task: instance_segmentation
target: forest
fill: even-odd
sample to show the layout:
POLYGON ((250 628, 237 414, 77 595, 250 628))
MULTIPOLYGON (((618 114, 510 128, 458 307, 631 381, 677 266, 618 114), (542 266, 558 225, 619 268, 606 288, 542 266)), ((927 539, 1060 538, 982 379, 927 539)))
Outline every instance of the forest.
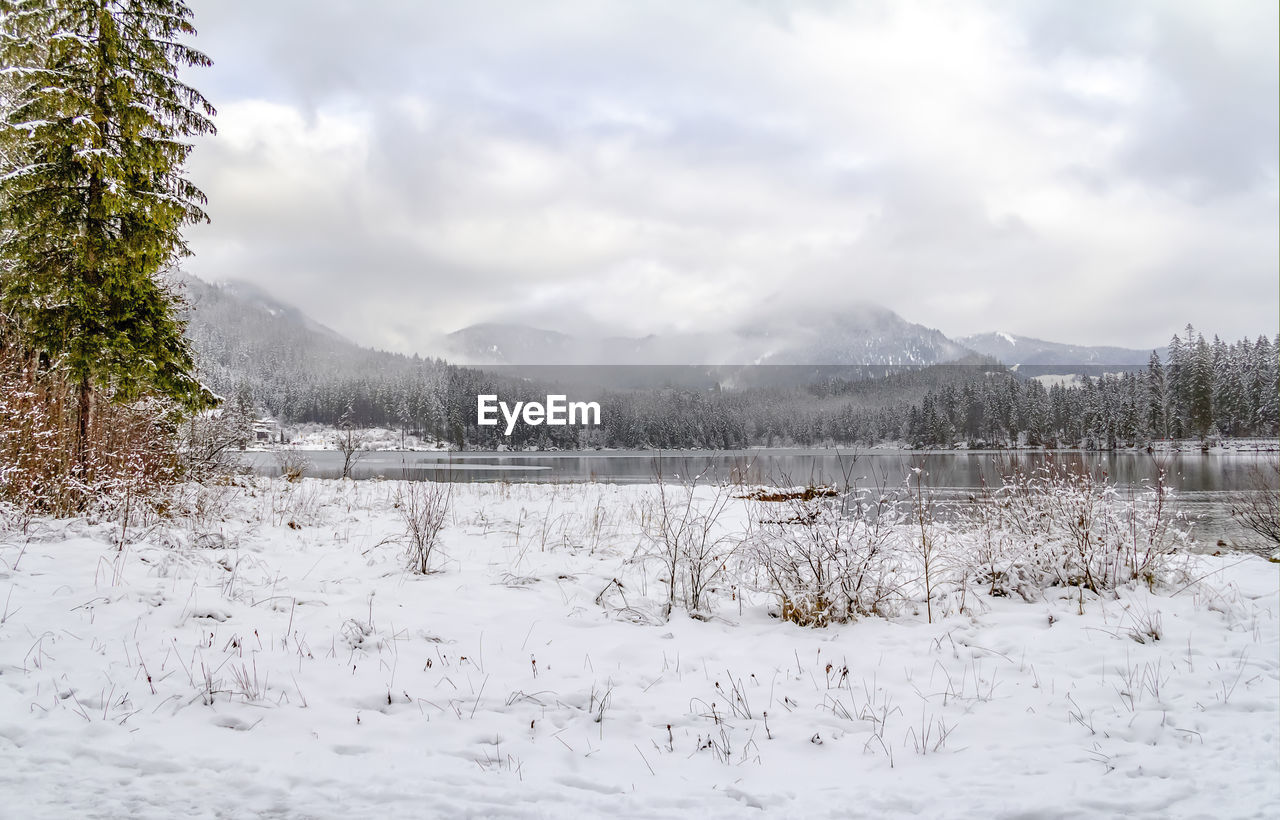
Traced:
POLYGON ((673 369, 667 384, 601 387, 603 370, 564 368, 497 372, 362 348, 323 328, 299 329, 296 323, 262 323, 238 300, 198 281, 191 284, 196 318, 189 327, 203 380, 228 399, 229 410, 247 417, 266 413, 285 424, 314 423, 390 428, 443 441, 458 449, 735 448, 754 446, 846 446, 898 442, 914 447, 1006 447, 1019 445, 1100 449, 1141 446, 1163 439, 1273 436, 1277 435, 1277 339, 1210 340, 1190 326, 1170 340, 1166 358, 1153 351, 1147 366, 1079 376, 1030 378, 991 359, 975 356, 953 364, 899 368, 834 368, 832 373, 794 368, 790 383, 752 368, 721 372, 725 382, 746 383, 733 388, 717 383, 715 369, 673 369), (495 394, 508 401, 529 400, 564 391, 602 403, 602 425, 591 427, 517 427, 512 435, 476 424, 476 395, 495 394))

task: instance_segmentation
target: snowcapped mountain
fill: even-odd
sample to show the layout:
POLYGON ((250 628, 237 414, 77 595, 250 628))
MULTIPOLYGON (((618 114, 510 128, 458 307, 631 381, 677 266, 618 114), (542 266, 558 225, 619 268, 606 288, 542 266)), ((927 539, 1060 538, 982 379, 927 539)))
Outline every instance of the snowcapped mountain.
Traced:
MULTIPOLYGON (((1069 368, 1065 372, 1072 372, 1070 368, 1109 366, 1124 368, 1145 367, 1152 351, 1117 347, 1076 345, 1058 343, 1000 332, 961 337, 957 341, 971 350, 996 359, 1009 366, 1040 369, 1046 367, 1069 368)), ((1160 347, 1157 351, 1164 357, 1165 349, 1160 347)))
POLYGON ((815 365, 929 365, 953 361, 971 355, 971 351, 934 329, 911 323, 889 310, 866 305, 853 310, 811 317, 802 322, 776 320, 723 332, 683 333, 637 337, 605 337, 577 336, 520 325, 479 324, 449 334, 442 344, 446 358, 474 365, 515 364, 745 365, 756 364, 815 365))
POLYGON ((907 321, 893 311, 878 306, 864 305, 848 311, 815 316, 797 327, 785 325, 765 333, 781 343, 759 360, 767 364, 847 365, 930 365, 955 361, 971 355, 972 351, 953 341, 937 330, 907 321))

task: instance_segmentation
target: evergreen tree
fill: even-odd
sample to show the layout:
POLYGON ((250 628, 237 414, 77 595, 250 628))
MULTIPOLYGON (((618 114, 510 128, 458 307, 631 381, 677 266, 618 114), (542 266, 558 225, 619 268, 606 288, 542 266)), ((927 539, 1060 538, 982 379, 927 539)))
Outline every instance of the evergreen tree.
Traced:
POLYGON ((1253 350, 1249 383, 1252 407, 1250 415, 1255 435, 1276 435, 1280 418, 1280 381, 1277 376, 1280 371, 1280 363, 1277 359, 1280 354, 1280 335, 1273 344, 1266 336, 1259 336, 1253 350))
POLYGON ((1251 349, 1246 339, 1242 345, 1228 346, 1215 335, 1213 352, 1214 364, 1213 411, 1216 427, 1221 434, 1228 436, 1244 435, 1247 430, 1244 410, 1246 405, 1245 374, 1251 349))
POLYGON ((1167 424, 1169 401, 1164 368, 1156 351, 1152 351, 1149 361, 1147 374, 1148 404, 1148 433, 1153 438, 1165 439, 1170 435, 1167 424))
POLYGON ((77 458, 82 464, 96 390, 119 403, 158 393, 193 411, 214 405, 216 399, 193 378, 193 361, 178 313, 179 298, 161 277, 188 250, 179 230, 186 224, 206 220, 203 194, 182 175, 182 165, 192 148, 187 138, 213 132, 213 107, 194 89, 177 80, 179 66, 209 66, 208 57, 178 41, 194 33, 190 9, 180 0, 0 0, 0 58, 11 85, 0 131, 11 164, 0 177, 0 223, 6 228, 0 243, 0 309, 14 322, 24 344, 62 369, 76 387, 78 421, 77 458))
POLYGON ((1213 366, 1212 349, 1202 335, 1197 335, 1194 347, 1191 350, 1190 372, 1188 382, 1188 417, 1191 433, 1203 440, 1208 436, 1213 427, 1213 366))
POLYGON ((1166 413, 1166 428, 1170 438, 1183 438, 1186 430, 1186 386, 1189 382, 1185 350, 1180 337, 1175 334, 1171 339, 1168 348, 1168 365, 1166 371, 1168 402, 1166 413))

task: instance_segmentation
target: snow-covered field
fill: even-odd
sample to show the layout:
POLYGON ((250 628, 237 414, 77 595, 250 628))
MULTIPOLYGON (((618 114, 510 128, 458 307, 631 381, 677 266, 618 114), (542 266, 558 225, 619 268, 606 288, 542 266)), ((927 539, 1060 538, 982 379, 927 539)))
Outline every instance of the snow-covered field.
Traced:
MULTIPOLYGON (((197 491, 189 517, 121 535, 119 525, 42 520, 0 542, 0 817, 671 817, 1269 817, 1280 816, 1280 636, 1277 567, 1253 556, 1185 556, 1176 581, 1154 591, 1133 584, 1099 597, 1051 588, 1030 602, 975 593, 930 625, 923 606, 817 630, 779 621, 774 598, 724 577, 711 595, 714 617, 694 620, 679 609, 663 623, 661 569, 636 557, 650 486, 457 484, 433 575, 408 573, 396 482, 258 481, 197 491)), ((735 499, 725 515, 746 525, 747 506, 735 499)))

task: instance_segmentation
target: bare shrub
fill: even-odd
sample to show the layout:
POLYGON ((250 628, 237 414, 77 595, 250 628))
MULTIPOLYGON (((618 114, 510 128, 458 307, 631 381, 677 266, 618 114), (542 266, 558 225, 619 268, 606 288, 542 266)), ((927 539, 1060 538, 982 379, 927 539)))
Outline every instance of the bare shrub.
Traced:
POLYGON ((1173 502, 1173 495, 1166 482, 1166 467, 1158 463, 1156 480, 1142 489, 1130 487, 1123 492, 1112 487, 1111 497, 1113 501, 1110 512, 1118 525, 1119 535, 1116 549, 1120 554, 1117 569, 1112 579, 1115 586, 1128 580, 1140 580, 1152 587, 1165 580, 1170 571, 1171 558, 1190 537, 1189 528, 1173 502))
POLYGON ((222 479, 246 471, 237 454, 246 446, 248 436, 242 419, 233 415, 219 412, 215 410, 196 414, 180 426, 179 451, 186 477, 203 482, 222 479))
POLYGON ((915 467, 907 481, 910 504, 911 529, 909 534, 904 533, 908 553, 915 558, 924 597, 928 622, 933 623, 933 602, 944 579, 948 562, 946 552, 946 530, 938 525, 937 503, 925 480, 927 474, 921 467, 915 467), (910 489, 913 478, 915 487, 910 489))
POLYGON ((1037 580, 1026 571, 1026 566, 1015 560, 1021 546, 1021 539, 1026 536, 1011 525, 1008 494, 1003 487, 993 488, 983 482, 981 487, 968 498, 963 517, 964 525, 972 539, 972 552, 969 560, 974 574, 974 581, 984 587, 988 595, 995 597, 1006 597, 1016 593, 1029 602, 1034 600, 1038 587, 1037 580))
POLYGON ((126 529, 131 521, 161 513, 166 504, 165 494, 183 476, 176 446, 177 410, 171 403, 150 397, 121 404, 109 390, 95 390, 90 394, 90 414, 81 448, 77 452, 78 418, 78 391, 59 367, 25 355, 7 339, 0 326, 0 502, 8 503, 24 520, 33 515, 85 515, 97 519, 120 520, 126 529))
POLYGON ((423 481, 419 482, 408 482, 397 492, 395 504, 405 524, 405 540, 407 544, 410 569, 419 574, 429 574, 432 556, 439 543, 439 536, 444 527, 451 504, 452 484, 440 482, 423 481))
POLYGON ((1069 586, 1098 593, 1137 579, 1154 586, 1167 576, 1170 558, 1190 535, 1182 517, 1173 506, 1162 468, 1158 467, 1156 480, 1148 487, 1120 488, 1105 478, 1052 461, 1034 472, 1013 471, 1000 489, 973 496, 961 523, 974 537, 978 552, 965 559, 981 569, 981 580, 995 594, 1006 594, 1015 589, 1027 598, 1030 587, 1069 586))
POLYGON ((12 504, 0 501, 0 535, 11 533, 20 533, 25 535, 28 531, 33 517, 30 511, 12 504))
POLYGON ((311 466, 311 462, 302 452, 286 449, 282 449, 275 452, 275 459, 281 474, 286 480, 292 483, 300 480, 311 466))
POLYGON ((901 557, 895 554, 895 529, 901 521, 898 495, 880 488, 864 491, 848 486, 842 489, 828 487, 752 493, 752 519, 756 527, 745 554, 750 571, 762 580, 756 583, 779 598, 781 619, 806 626, 824 626, 832 622, 843 622, 862 615, 888 614, 896 603, 901 589, 901 557))
POLYGON ((649 545, 648 557, 661 563, 668 597, 663 607, 663 617, 669 620, 678 597, 692 617, 705 617, 709 611, 708 591, 727 568, 728 562, 741 544, 741 535, 726 531, 719 522, 733 497, 729 484, 704 484, 705 492, 699 493, 698 475, 673 482, 665 481, 658 466, 658 493, 643 514, 643 533, 649 545))
POLYGON ((366 452, 366 441, 364 435, 358 432, 348 423, 344 423, 341 430, 333 436, 333 441, 343 460, 341 478, 350 479, 354 467, 363 457, 366 452))
POLYGON ((1247 474, 1247 489, 1233 493, 1230 503, 1230 514, 1240 523, 1266 540, 1261 544, 1244 544, 1247 551, 1266 556, 1273 555, 1280 546, 1280 459, 1272 457, 1251 465, 1247 474))
MULTIPOLYGON (((751 564, 767 578, 767 589, 779 598, 782 619, 806 626, 825 626, 833 617, 833 600, 837 595, 838 555, 844 536, 843 519, 826 493, 811 493, 801 490, 791 494, 757 494, 753 518, 759 527, 747 551, 751 564)), ((833 619, 842 620, 837 613, 833 619)))
POLYGON ((305 526, 317 526, 325 520, 323 515, 324 495, 316 483, 303 483, 287 482, 272 484, 269 492, 264 494, 264 502, 269 513, 269 519, 274 526, 287 526, 291 529, 299 529, 305 526))

